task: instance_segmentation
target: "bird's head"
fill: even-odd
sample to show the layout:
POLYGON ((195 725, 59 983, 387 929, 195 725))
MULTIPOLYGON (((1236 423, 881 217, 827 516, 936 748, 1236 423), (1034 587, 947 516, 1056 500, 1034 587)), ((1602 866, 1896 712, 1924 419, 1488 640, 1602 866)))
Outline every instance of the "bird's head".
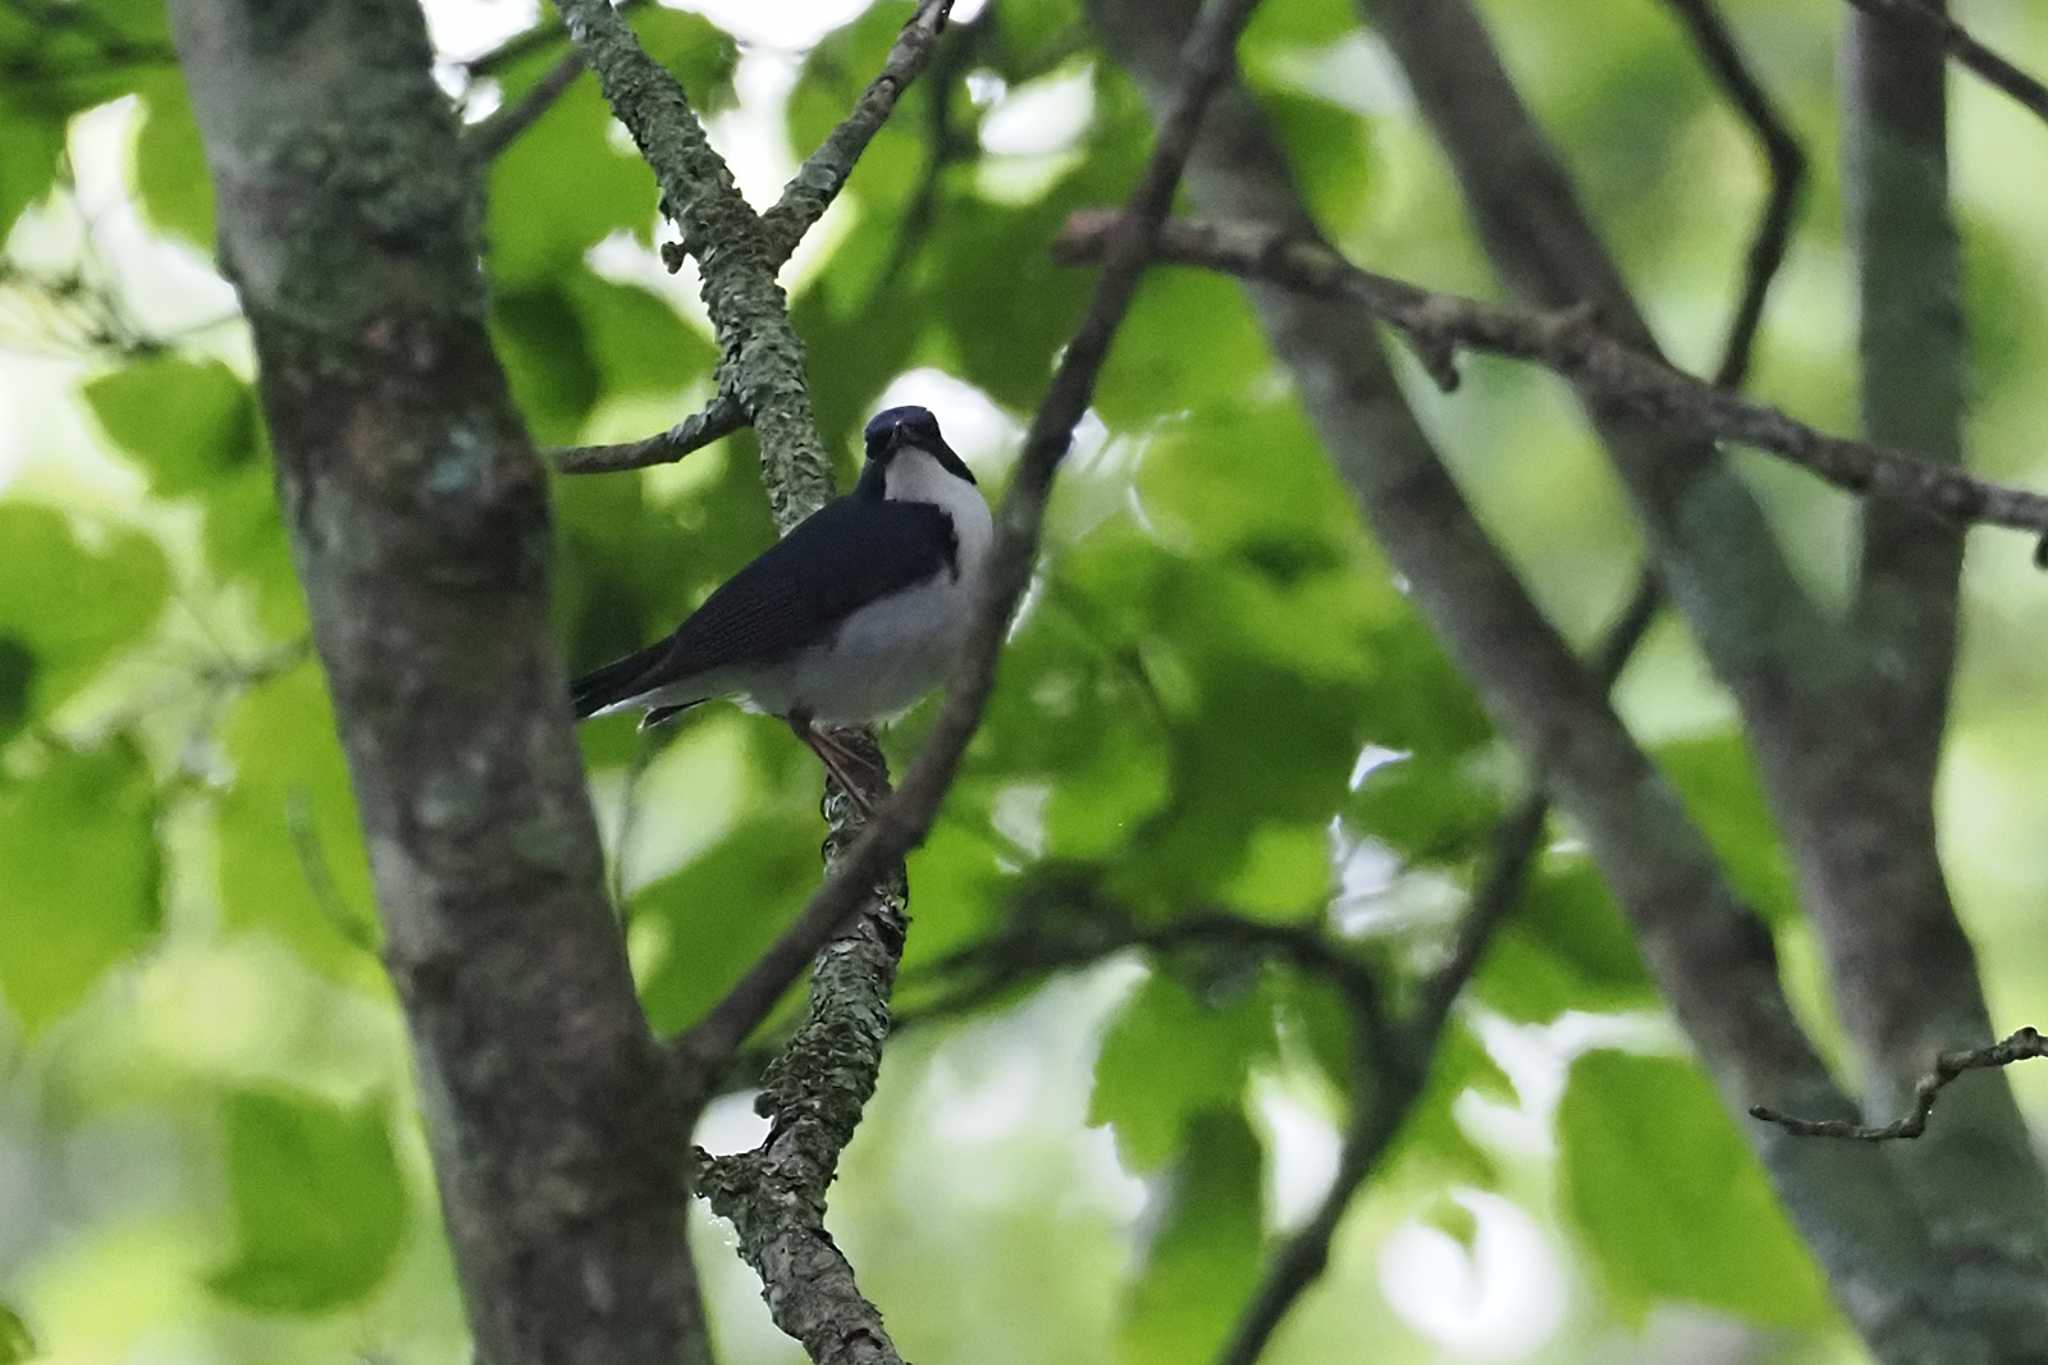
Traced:
POLYGON ((893 484, 888 475, 889 467, 906 453, 921 454, 947 474, 973 485, 976 481, 972 473, 945 441, 933 414, 923 406, 907 405, 887 409, 874 416, 865 427, 866 477, 873 476, 893 484))

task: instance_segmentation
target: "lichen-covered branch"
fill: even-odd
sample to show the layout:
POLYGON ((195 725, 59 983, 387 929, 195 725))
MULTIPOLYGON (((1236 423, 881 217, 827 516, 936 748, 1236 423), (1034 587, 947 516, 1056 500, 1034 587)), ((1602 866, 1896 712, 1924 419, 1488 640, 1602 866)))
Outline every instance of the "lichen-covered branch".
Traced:
MULTIPOLYGON (((757 236, 771 279, 844 186, 865 147, 893 112, 902 92, 926 69, 943 33, 954 0, 923 0, 852 112, 806 160, 774 206, 760 216, 757 236)), ((706 407, 665 432, 631 442, 609 445, 559 448, 548 452, 549 461, 564 474, 610 473, 672 462, 749 424, 751 409, 736 388, 728 357, 720 361, 717 394, 706 407)))
MULTIPOLYGON (((1319 241, 1297 238, 1263 224, 1182 220, 1166 223, 1158 239, 1161 259, 1278 283, 1303 293, 1348 297, 1400 331, 1422 353, 1432 371, 1454 383, 1453 352, 1466 349, 1540 363, 1596 393, 1602 402, 1670 431, 1748 445, 1783 457, 1849 492, 1897 498, 1931 520, 1951 524, 1982 523, 2048 534, 2048 495, 1994 483, 1903 451, 1824 433, 1772 407, 1710 385, 1613 339, 1592 309, 1536 314, 1432 290, 1356 268, 1319 241)), ((1064 260, 1095 259, 1118 219, 1114 211, 1098 210, 1074 214, 1054 246, 1064 260)))
POLYGON ((222 253, 253 329, 283 508, 364 827, 391 973, 407 1022, 443 1212, 479 1360, 492 1364, 655 1365, 710 1359, 683 1229, 677 1150, 685 1139, 604 893, 601 855, 548 618, 546 479, 512 404, 484 330, 475 179, 439 90, 418 7, 400 0, 283 8, 253 0, 178 0, 171 16, 215 186, 222 253))
POLYGON ((919 843, 928 832, 988 702, 1009 620, 1029 583, 1047 498, 1075 426, 1085 411, 1098 373, 1153 251, 1153 235, 1164 219, 1210 98, 1230 68, 1237 36, 1258 0, 1210 0, 1189 36, 1171 113, 1161 120, 1158 140, 1121 221, 1126 229, 1107 247, 1090 305, 1063 356, 1025 439, 1011 487, 997 513, 995 534, 974 622, 934 725, 900 785, 785 936, 794 943, 820 939, 851 912, 861 886, 919 843))
POLYGON ((2020 1029, 2000 1042, 1975 1049, 1956 1050, 1940 1054, 1932 1071, 1921 1077, 1914 1087, 1912 1108, 1900 1118, 1882 1126, 1866 1126, 1843 1120, 1820 1120, 1791 1116, 1764 1105, 1751 1106, 1750 1115, 1757 1120, 1776 1124, 1798 1137, 1825 1137, 1878 1142, 1922 1137, 1940 1092, 1968 1070, 2006 1067, 2019 1061, 2048 1057, 2048 1039, 2031 1027, 2020 1029))
POLYGON ((811 226, 819 220, 845 184, 864 149, 892 113, 900 95, 925 70, 944 30, 955 0, 922 0, 889 52, 881 72, 868 85, 853 110, 806 159, 775 204, 761 216, 767 247, 778 261, 786 260, 811 226))
MULTIPOLYGON (((676 1074, 692 1108, 703 1101, 733 1053, 807 964, 815 959, 807 1016, 767 1071, 757 1105, 771 1120, 771 1134, 757 1151, 703 1164, 704 1189, 717 1211, 731 1218, 776 1322, 820 1362, 890 1362, 899 1359, 875 1307, 860 1293, 851 1268, 823 1226, 825 1192, 874 1086, 889 1020, 888 1001, 905 934, 907 891, 899 854, 871 861, 855 880, 843 876, 846 850, 861 826, 857 810, 835 786, 828 794, 827 886, 840 886, 844 898, 829 919, 811 914, 797 933, 787 934, 676 1047, 676 1074)), ((777 524, 786 530, 821 505, 830 490, 826 459, 812 414, 802 355, 776 275, 801 236, 841 188, 862 150, 926 62, 943 28, 950 0, 926 0, 853 114, 808 163, 771 214, 759 217, 744 203, 674 80, 650 61, 604 0, 564 0, 570 30, 600 77, 607 99, 657 173, 666 211, 683 226, 682 249, 698 258, 704 296, 721 348, 717 397, 701 412, 660 436, 621 447, 557 453, 557 465, 574 473, 627 468, 674 458, 748 422, 761 434, 764 481, 777 524)), ((882 762, 869 733, 841 736, 866 748, 877 772, 882 762)))
POLYGON ((573 38, 598 76, 607 102, 656 174, 665 209, 681 229, 683 247, 700 262, 701 292, 720 347, 721 389, 728 388, 761 438, 764 480, 775 524, 785 531, 821 506, 832 496, 830 462, 817 431, 804 372, 804 349, 794 330, 760 218, 741 195, 727 165, 710 144, 679 82, 644 51, 631 29, 606 0, 562 0, 559 6, 573 38))

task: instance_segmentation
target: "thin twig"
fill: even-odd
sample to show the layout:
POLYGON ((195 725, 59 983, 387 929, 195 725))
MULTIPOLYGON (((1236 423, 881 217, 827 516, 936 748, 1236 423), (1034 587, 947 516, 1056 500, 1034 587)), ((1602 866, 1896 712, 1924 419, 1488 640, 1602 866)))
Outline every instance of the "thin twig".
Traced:
POLYGON ((1713 382, 1724 389, 1740 388, 1747 375, 1766 296, 1785 254, 1806 169, 1806 157, 1783 117, 1749 69, 1726 24, 1710 0, 1668 0, 1688 29, 1707 69, 1755 135, 1766 160, 1770 187, 1748 249, 1744 284, 1713 382))
POLYGON ((1912 1111, 1894 1122, 1881 1126, 1862 1126, 1846 1120, 1805 1119, 1787 1115, 1767 1106, 1754 1105, 1748 1111, 1752 1118, 1779 1125, 1795 1136, 1827 1137, 1873 1142, 1918 1138, 1923 1134, 1940 1091, 1966 1071, 2002 1067, 2024 1060, 2048 1057, 2048 1038, 2029 1026, 1997 1043, 1978 1048, 1945 1052, 1938 1056, 1933 1070, 1917 1083, 1912 1111))
POLYGON ((1206 106, 1229 65, 1236 38, 1258 0, 1208 0, 1188 42, 1179 96, 1129 203, 1131 229, 1109 251, 1087 313, 1069 345, 1027 436, 1010 493, 1003 502, 971 633, 933 729, 897 790, 796 920, 741 983, 745 998, 721 1002, 699 1027, 716 1026, 716 1035, 690 1030, 678 1044, 686 1064, 698 1061, 723 1037, 744 1037, 763 1018, 782 988, 769 989, 779 975, 784 986, 842 926, 874 880, 924 838, 947 791, 992 690, 997 662, 1009 618, 1028 583, 1049 488, 1152 249, 1150 233, 1165 217, 1206 106))
MULTIPOLYGON (((1542 314, 1505 308, 1360 270, 1320 243, 1290 239, 1261 225, 1183 221, 1165 224, 1158 238, 1159 259, 1272 281, 1309 293, 1352 298, 1406 335, 1438 381, 1455 385, 1454 352, 1461 348, 1535 362, 1566 377, 1638 418, 1680 433, 1718 438, 1778 455, 1852 494, 1890 496, 1938 519, 2048 533, 2048 496, 1995 483, 1895 450, 1822 432, 1772 407, 1717 388, 1610 338, 1587 307, 1542 314)), ((1115 211, 1089 210, 1072 215, 1054 247, 1060 260, 1096 260, 1123 223, 1115 211)))
POLYGON ((854 107, 807 159, 784 189, 777 203, 762 215, 764 240, 777 262, 786 261, 807 231, 817 222, 842 189, 869 142, 891 115, 901 94, 926 67, 942 35, 955 0, 923 0, 895 41, 879 74, 873 78, 854 107))
POLYGON ((481 165, 499 155, 520 135, 535 123, 588 67, 581 51, 571 49, 533 85, 515 100, 465 130, 462 147, 471 160, 481 165))
POLYGON ((1930 33, 1953 58, 2043 120, 2048 120, 2048 87, 1975 39, 1959 22, 1923 0, 1848 0, 1852 5, 1868 14, 1917 26, 1930 33))
MULTIPOLYGON (((1515 904, 1536 856, 1550 807, 1541 780, 1495 828, 1492 856, 1458 928, 1449 958, 1424 981, 1411 1014, 1391 1030, 1381 1029, 1366 1070, 1351 1085, 1353 1112, 1342 1139, 1338 1170, 1317 1209, 1272 1258, 1218 1358, 1219 1365, 1254 1365, 1288 1312, 1326 1268, 1330 1245, 1346 1211, 1419 1099, 1453 1008, 1515 904)), ((1661 592, 1654 575, 1646 571, 1588 666, 1603 692, 1612 688, 1661 605, 1661 592)))
POLYGON ((743 407, 735 396, 722 390, 704 407, 666 431, 631 442, 587 446, 550 448, 544 457, 560 474, 610 473, 670 463, 746 427, 747 421, 743 407))
POLYGON ((287 831, 308 890, 321 914, 349 945, 367 953, 376 954, 379 948, 376 934, 369 928, 371 918, 355 911, 347 902, 333 876, 313 824, 311 798, 304 789, 293 789, 287 796, 284 806, 284 817, 287 831))

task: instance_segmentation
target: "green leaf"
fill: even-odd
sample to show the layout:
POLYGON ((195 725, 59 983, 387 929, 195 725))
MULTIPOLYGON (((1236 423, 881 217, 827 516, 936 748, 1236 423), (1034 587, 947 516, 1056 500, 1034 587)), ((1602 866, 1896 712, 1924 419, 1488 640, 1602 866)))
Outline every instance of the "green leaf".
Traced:
POLYGON ((1191 1118, 1182 1154, 1163 1184, 1151 1217, 1153 1229, 1118 1332, 1118 1360, 1125 1365, 1174 1365, 1213 1358, 1228 1336, 1259 1273, 1262 1232, 1261 1152, 1243 1113, 1234 1108, 1203 1111, 1191 1118))
POLYGON ((1738 892, 1774 928, 1798 916, 1798 895, 1779 836, 1755 776, 1747 746, 1739 734, 1732 732, 1659 745, 1653 753, 1658 766, 1680 793, 1691 816, 1706 835, 1738 892))
POLYGON ((313 968, 373 991, 388 987, 373 950, 377 932, 368 867, 352 792, 321 671, 309 661, 243 695, 222 727, 220 738, 235 775, 215 803, 219 885, 224 919, 231 928, 267 930, 295 949, 313 968))
POLYGON ((1558 1114, 1563 1205, 1604 1285, 1620 1304, 1639 1313, 1656 1300, 1688 1301, 1772 1326, 1811 1329, 1833 1319, 1820 1274, 1779 1207, 1756 1160, 1737 1134, 1716 1095, 1695 1066, 1680 1060, 1596 1050, 1575 1062, 1558 1114))
MULTIPOLYGON (((609 139, 610 115, 594 80, 572 84, 535 123, 493 160, 487 182, 488 202, 485 223, 488 264, 497 294, 546 288, 556 277, 581 265, 586 250, 616 230, 651 231, 656 211, 656 192, 649 171, 638 158, 615 148, 609 139)), ((506 78, 506 96, 510 101, 557 60, 555 54, 543 53, 527 60, 506 78)))
POLYGON ((659 5, 645 6, 630 16, 645 51, 680 81, 693 108, 701 114, 715 114, 735 104, 733 81, 740 55, 737 41, 703 15, 659 5))
POLYGON ((223 1103, 227 1174, 237 1245, 234 1257, 207 1277, 212 1292, 254 1311, 276 1313, 321 1313, 359 1302, 377 1287, 394 1261, 406 1224, 406 1195, 389 1136, 385 1105, 375 1100, 347 1109, 304 1094, 249 1090, 228 1094, 223 1103))
POLYGON ((1088 1122, 1112 1125, 1120 1158, 1133 1170, 1155 1170, 1179 1151, 1185 1127, 1200 1111, 1239 1108, 1251 1065, 1274 1054, 1276 1046, 1274 1010, 1263 991, 1246 991, 1217 1006, 1199 1000, 1168 971, 1154 970, 1109 1024, 1096 1065, 1088 1122))
POLYGON ((1502 814, 1497 788, 1474 777, 1469 765, 1444 757, 1411 755, 1375 766, 1348 804, 1353 817, 1361 827, 1412 860, 1461 864, 1474 849, 1485 845, 1502 814))
POLYGON ((69 518, 55 509, 23 503, 0 503, 0 555, 8 569, 0 578, 0 633, 32 657, 28 680, 30 714, 44 714, 85 683, 116 650, 138 645, 161 611, 168 590, 168 570, 158 545, 144 534, 115 529, 95 537, 95 549, 86 549, 74 535, 69 518))
POLYGON ((0 635, 0 745, 17 732, 29 715, 30 693, 36 662, 34 655, 27 645, 12 636, 0 635))
POLYGON ((42 117, 11 107, 11 102, 0 96, 0 242, 4 239, 22 212, 45 197, 53 186, 65 147, 65 122, 60 118, 42 117))
POLYGON ((1456 1101, 1469 1090, 1496 1097, 1512 1096, 1514 1088, 1465 1021, 1455 1017, 1447 1023, 1430 1058, 1429 1071, 1422 1090, 1383 1156, 1377 1178, 1390 1178, 1396 1171, 1424 1169, 1436 1183, 1454 1182, 1488 1187, 1496 1183, 1499 1175, 1492 1157, 1467 1136, 1455 1116, 1456 1101))
POLYGON ((83 395, 111 441, 147 469, 156 492, 170 498, 204 490, 223 476, 255 461, 260 451, 259 418, 253 393, 221 362, 198 361, 167 355, 126 365, 86 384, 83 395))
POLYGON ((116 742, 93 752, 53 751, 45 768, 26 779, 0 782, 0 867, 7 868, 7 932, 0 936, 0 997, 31 1035, 78 1003, 105 973, 151 941, 158 927, 160 862, 155 833, 157 810, 150 774, 132 745, 116 742))
POLYGON ((181 75, 174 70, 151 78, 143 88, 146 113, 135 143, 133 175, 138 198, 148 221, 158 230, 181 237, 204 250, 211 250, 215 239, 213 186, 201 139, 181 75))
POLYGON ((1262 94, 1259 103, 1288 155, 1288 163, 1301 186, 1313 216, 1324 232, 1341 241, 1351 226, 1363 220, 1373 189, 1367 123, 1356 112, 1311 96, 1276 91, 1262 94))
POLYGON ((37 1353, 36 1341, 19 1314, 4 1304, 0 1304, 0 1365, 19 1365, 34 1358, 37 1353))
POLYGON ((652 922, 665 928, 663 956, 643 982, 641 993, 652 1027, 665 1035, 688 1027, 728 991, 798 913, 821 879, 816 817, 793 815, 751 820, 673 874, 652 883, 634 897, 630 914, 635 925, 652 922))
MULTIPOLYGON (((1125 427, 1237 396, 1262 379, 1271 365, 1259 331, 1237 282, 1209 271, 1147 270, 1096 387, 1095 402, 1102 417, 1111 427, 1125 427)), ((1258 458, 1263 471, 1269 453, 1261 448, 1258 458)))

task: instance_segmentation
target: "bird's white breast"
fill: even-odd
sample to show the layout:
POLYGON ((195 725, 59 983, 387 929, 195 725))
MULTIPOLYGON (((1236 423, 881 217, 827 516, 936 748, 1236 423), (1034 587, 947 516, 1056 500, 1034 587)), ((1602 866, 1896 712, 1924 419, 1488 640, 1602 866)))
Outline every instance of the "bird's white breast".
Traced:
POLYGON ((955 540, 953 565, 940 567, 932 577, 859 609, 827 640, 801 652, 746 688, 757 707, 781 715, 800 708, 824 723, 863 723, 898 714, 945 681, 970 627, 992 538, 992 516, 977 487, 949 472, 921 449, 899 450, 885 474, 885 496, 892 500, 926 502, 940 507, 951 519, 955 540))

